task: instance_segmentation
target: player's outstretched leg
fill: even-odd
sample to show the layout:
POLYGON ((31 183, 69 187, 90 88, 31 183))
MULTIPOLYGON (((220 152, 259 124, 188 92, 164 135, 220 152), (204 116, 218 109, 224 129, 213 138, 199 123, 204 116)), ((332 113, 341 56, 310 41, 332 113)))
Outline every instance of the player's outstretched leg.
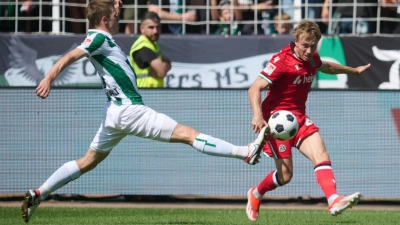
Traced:
POLYGON ((254 165, 258 163, 260 158, 261 150, 262 152, 263 147, 268 139, 268 136, 269 128, 265 127, 261 129, 256 140, 248 145, 249 151, 249 155, 243 160, 247 163, 251 165, 254 165))
POLYGON ((40 203, 40 196, 36 190, 28 190, 25 194, 24 202, 23 203, 20 208, 22 217, 23 219, 26 223, 30 221, 29 220, 33 213, 40 203))
POLYGON ((248 217, 249 220, 255 222, 258 218, 259 206, 260 208, 261 200, 257 198, 256 198, 253 192, 255 190, 256 186, 254 187, 252 187, 248 192, 248 200, 246 209, 246 213, 248 217))
POLYGON ((330 214, 334 216, 340 215, 342 212, 352 207, 357 204, 361 197, 361 194, 358 192, 355 193, 347 196, 340 196, 336 198, 328 208, 330 214))

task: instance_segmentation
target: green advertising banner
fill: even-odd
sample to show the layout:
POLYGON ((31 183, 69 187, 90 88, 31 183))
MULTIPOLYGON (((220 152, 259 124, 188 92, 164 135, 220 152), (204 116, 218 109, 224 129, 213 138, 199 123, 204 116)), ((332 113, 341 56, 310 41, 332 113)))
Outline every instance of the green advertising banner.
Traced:
MULTIPOLYGON (((322 60, 331 61, 342 65, 346 65, 346 60, 340 38, 338 37, 323 37, 319 43, 318 51, 320 56, 322 60)), ((326 74, 322 72, 317 72, 317 80, 315 88, 348 88, 347 83, 348 77, 347 79, 348 74, 342 74, 334 75, 326 74)))

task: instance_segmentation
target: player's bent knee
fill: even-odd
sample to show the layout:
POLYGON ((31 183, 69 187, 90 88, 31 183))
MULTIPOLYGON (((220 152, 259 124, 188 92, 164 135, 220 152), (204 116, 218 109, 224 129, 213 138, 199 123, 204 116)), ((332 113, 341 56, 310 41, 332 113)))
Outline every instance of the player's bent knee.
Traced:
POLYGON ((98 164, 99 163, 93 162, 87 162, 82 159, 80 159, 76 161, 81 172, 81 174, 83 174, 88 172, 94 169, 98 164))
POLYGON ((284 177, 280 182, 280 183, 282 186, 287 184, 291 181, 291 177, 284 177))
POLYGON ((194 139, 199 133, 199 132, 194 129, 194 128, 180 124, 177 124, 172 134, 170 142, 177 142, 189 144, 192 144, 194 139))
POLYGON ((283 174, 283 176, 278 178, 278 181, 281 186, 288 184, 291 180, 293 175, 292 173, 287 173, 283 174))
POLYGON ((82 174, 88 172, 93 169, 108 156, 109 152, 105 153, 99 152, 97 152, 91 148, 89 148, 86 154, 81 158, 77 160, 76 161, 76 162, 82 174))

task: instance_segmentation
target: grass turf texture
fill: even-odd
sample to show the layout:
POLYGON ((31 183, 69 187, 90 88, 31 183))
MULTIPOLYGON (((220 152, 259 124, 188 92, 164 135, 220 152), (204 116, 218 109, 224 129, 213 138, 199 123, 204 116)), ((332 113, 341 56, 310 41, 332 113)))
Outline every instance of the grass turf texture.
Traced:
MULTIPOLYGON (((28 224, 64 225, 71 224, 71 225, 82 224, 88 225, 92 224, 96 225, 115 224, 187 224, 198 225, 211 224, 221 225, 248 224, 254 224, 248 220, 244 209, 181 209, 175 208, 171 209, 159 208, 85 208, 39 207, 35 212, 28 224)), ((255 224, 292 225, 344 225, 362 225, 389 225, 398 224, 400 220, 400 211, 391 211, 379 210, 375 211, 365 210, 349 210, 336 218, 328 214, 327 210, 279 210, 261 209, 259 219, 255 224)), ((8 225, 25 224, 21 219, 19 208, 11 207, 0 207, 0 225, 8 225)))

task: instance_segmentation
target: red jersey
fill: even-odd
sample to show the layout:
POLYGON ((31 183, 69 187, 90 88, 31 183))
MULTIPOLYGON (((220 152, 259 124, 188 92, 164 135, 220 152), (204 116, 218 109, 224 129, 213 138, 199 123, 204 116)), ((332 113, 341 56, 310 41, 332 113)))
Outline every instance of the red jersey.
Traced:
POLYGON ((312 60, 308 61, 302 61, 295 55, 294 50, 295 44, 292 42, 281 50, 281 51, 273 56, 266 67, 262 71, 260 75, 261 77, 271 84, 268 91, 265 99, 262 103, 262 111, 264 117, 269 118, 271 112, 279 110, 287 110, 297 115, 304 115, 306 106, 305 105, 312 83, 317 73, 317 69, 322 66, 322 62, 317 52, 315 52, 312 60))

